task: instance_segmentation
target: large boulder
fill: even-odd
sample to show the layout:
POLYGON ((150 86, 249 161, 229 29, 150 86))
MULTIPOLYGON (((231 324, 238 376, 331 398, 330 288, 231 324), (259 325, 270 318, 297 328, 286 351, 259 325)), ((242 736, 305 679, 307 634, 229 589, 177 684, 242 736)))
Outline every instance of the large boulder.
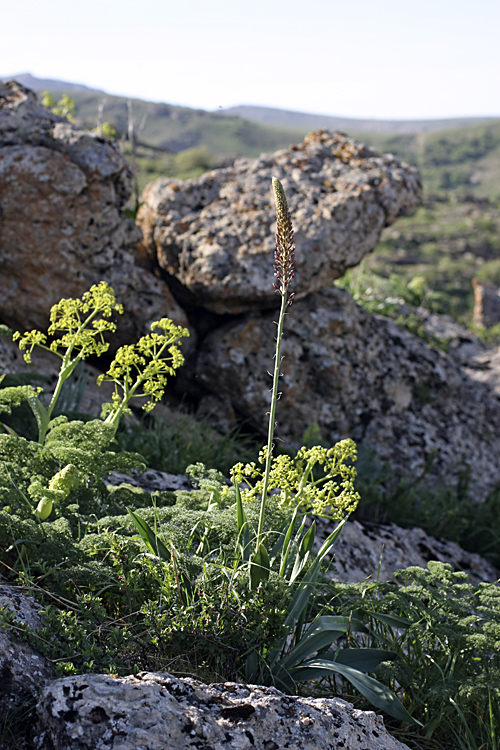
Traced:
MULTIPOLYGON (((276 437, 300 444, 304 430, 316 423, 325 439, 331 444, 346 436, 374 448, 382 459, 388 461, 398 475, 413 478, 420 474, 434 454, 433 472, 442 477, 456 477, 466 464, 471 466, 475 498, 482 498, 500 479, 500 400, 489 384, 472 378, 454 359, 388 319, 370 314, 355 304, 349 294, 335 287, 292 303, 286 320, 282 354, 281 398, 278 404, 276 437)), ((265 436, 272 380, 270 376, 275 348, 276 314, 272 310, 227 323, 206 336, 198 350, 197 379, 218 398, 225 400, 256 429, 265 436)))
POLYGON ((44 690, 37 708, 39 719, 39 733, 35 740, 37 750, 112 750, 185 750, 206 748, 252 750, 306 749, 311 750, 408 750, 407 746, 393 738, 385 729, 383 719, 371 711, 355 710, 351 704, 336 698, 307 698, 283 695, 277 689, 231 683, 207 685, 189 678, 179 679, 168 674, 143 672, 135 676, 119 678, 107 675, 89 675, 65 678, 55 681, 44 690))
POLYGON ((186 316, 172 296, 166 284, 136 262, 136 247, 141 232, 122 212, 132 192, 131 172, 117 145, 105 139, 83 131, 39 104, 34 93, 15 82, 0 83, 0 321, 19 329, 46 328, 50 307, 62 298, 79 296, 92 285, 104 279, 113 286, 127 313, 120 317, 118 339, 125 344, 149 331, 149 322, 162 317, 171 317, 176 323, 187 326, 186 316))
POLYGON ((147 250, 169 276, 172 283, 188 304, 203 307, 217 314, 236 313, 263 308, 275 307, 278 303, 273 288, 274 217, 275 211, 270 178, 277 177, 283 182, 295 228, 297 277, 295 287, 297 298, 327 288, 350 267, 358 264, 365 255, 374 249, 382 230, 399 216, 413 211, 421 199, 421 184, 418 171, 389 155, 382 156, 342 134, 320 131, 307 136, 303 143, 255 160, 239 159, 232 168, 220 169, 186 182, 160 178, 146 188, 138 218, 147 250))

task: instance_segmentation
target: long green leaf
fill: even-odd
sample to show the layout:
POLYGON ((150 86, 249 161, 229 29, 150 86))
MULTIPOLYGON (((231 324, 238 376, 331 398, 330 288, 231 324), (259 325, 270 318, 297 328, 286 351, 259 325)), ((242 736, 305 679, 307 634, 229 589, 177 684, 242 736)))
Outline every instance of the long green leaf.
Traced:
POLYGON ((297 530, 293 538, 288 543, 286 551, 286 559, 282 561, 280 568, 280 575, 285 578, 288 578, 290 584, 289 573, 299 552, 303 534, 305 528, 306 520, 305 517, 297 530))
POLYGON ((294 623, 298 621, 307 605, 319 572, 321 563, 324 558, 331 548, 340 534, 343 527, 347 519, 343 519, 332 533, 327 538, 321 547, 312 565, 305 578, 298 587, 289 607, 288 614, 283 625, 290 630, 293 627, 294 623))
POLYGON ((270 570, 270 562, 268 553, 264 545, 260 544, 256 551, 250 556, 250 584, 251 590, 255 590, 262 581, 268 579, 270 570))
POLYGON ((318 558, 323 559, 329 551, 337 539, 341 532, 344 526, 348 519, 347 515, 337 526, 333 532, 326 539, 318 552, 318 558))
POLYGON ((273 560, 281 551, 281 561, 279 575, 283 578, 286 568, 290 549, 290 543, 298 512, 298 507, 296 507, 291 518, 287 520, 281 531, 280 536, 270 552, 270 559, 273 560))
POLYGON ((290 673, 297 683, 321 678, 330 672, 341 674, 373 705, 399 720, 419 724, 407 711, 396 696, 389 689, 373 678, 357 670, 334 661, 317 659, 294 668, 290 673))
POLYGON ((315 539, 316 527, 315 520, 300 542, 296 554, 294 564, 290 577, 289 582, 293 583, 301 572, 306 564, 315 539))
POLYGON ((18 435, 14 429, 2 422, 0 422, 0 426, 10 435, 14 437, 18 437, 18 435))
POLYGON ((289 668, 298 664, 306 658, 323 648, 330 645, 342 635, 348 632, 367 632, 366 628, 361 621, 342 616, 322 616, 317 619, 282 661, 285 666, 289 668))
POLYGON ((128 508, 126 508, 133 521, 135 526, 141 537, 153 554, 157 556, 162 560, 166 562, 170 561, 171 556, 170 552, 159 538, 142 518, 128 508))
POLYGON ((238 537, 238 541, 241 546, 243 559, 246 563, 249 561, 251 552, 250 545, 250 536, 248 520, 243 505, 241 495, 240 488, 237 482, 235 483, 237 515, 238 537))
POLYGON ((362 610, 367 614, 385 624, 391 627, 396 628, 403 628, 405 629, 411 625, 411 621, 410 621, 405 618, 389 614, 374 612, 367 610, 362 610))
POLYGON ((28 398, 28 402, 35 417, 37 424, 39 432, 39 436, 44 435, 47 431, 49 423, 49 416, 48 412, 36 396, 31 396, 33 397, 28 398))
POLYGON ((362 672, 371 672, 375 670, 382 661, 392 661, 397 659, 397 653, 381 649, 369 648, 348 648, 338 650, 335 655, 335 662, 358 670, 362 672))

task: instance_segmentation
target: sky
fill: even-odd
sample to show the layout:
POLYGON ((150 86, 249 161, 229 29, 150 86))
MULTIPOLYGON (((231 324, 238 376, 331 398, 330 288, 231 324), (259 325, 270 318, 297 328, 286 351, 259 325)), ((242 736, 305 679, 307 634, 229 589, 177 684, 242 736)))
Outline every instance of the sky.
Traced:
POLYGON ((279 0, 84 0, 0 0, 0 15, 4 31, 0 48, 0 78, 28 72, 40 78, 52 78, 85 84, 108 93, 211 110, 242 104, 258 105, 298 111, 360 118, 415 119, 473 116, 500 116, 500 0, 279 0))

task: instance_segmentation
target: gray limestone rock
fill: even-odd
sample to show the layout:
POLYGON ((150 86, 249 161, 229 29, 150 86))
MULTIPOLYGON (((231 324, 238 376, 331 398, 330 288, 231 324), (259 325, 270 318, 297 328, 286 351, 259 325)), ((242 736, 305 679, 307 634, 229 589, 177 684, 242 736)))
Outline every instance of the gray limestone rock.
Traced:
POLYGON ((120 678, 104 675, 90 675, 56 680, 44 690, 38 705, 39 729, 35 744, 37 750, 170 750, 282 750, 368 750, 408 750, 407 746, 393 738, 385 729, 383 720, 373 712, 354 709, 351 704, 336 698, 307 698, 286 696, 276 689, 227 683, 219 685, 207 685, 189 678, 178 679, 168 674, 143 672, 137 675, 120 678))
POLYGON ((46 659, 21 638, 25 627, 35 630, 41 626, 42 622, 39 612, 40 607, 32 597, 28 596, 16 587, 0 585, 0 608, 5 608, 13 617, 9 624, 0 620, 0 726, 4 726, 26 701, 35 696, 43 685, 54 676, 54 670, 50 662, 46 659))
MULTIPOLYGON (((493 583, 500 580, 500 572, 489 562, 477 554, 468 552, 455 543, 445 539, 437 539, 418 528, 403 528, 393 524, 371 524, 354 520, 346 523, 332 550, 331 556, 335 563, 335 578, 342 581, 358 582, 368 578, 372 580, 388 581, 393 580, 394 571, 412 566, 426 568, 429 561, 437 561, 451 565, 454 571, 465 572, 473 585, 483 582, 493 583)), ((317 519, 317 534, 315 544, 317 549, 332 530, 332 525, 321 519, 317 519)))
POLYGON ((104 280, 111 284, 125 309, 125 315, 118 316, 118 343, 128 343, 150 331, 149 322, 169 316, 178 324, 187 326, 187 318, 171 294, 166 284, 137 262, 135 254, 141 231, 122 212, 132 191, 130 169, 118 146, 103 138, 80 130, 38 103, 35 94, 14 82, 0 83, 0 318, 11 327, 25 330, 33 328, 46 329, 50 307, 62 298, 78 297, 92 285, 104 280))
POLYGON ((176 288, 190 303, 220 314, 276 307, 278 303, 272 285, 275 222, 275 209, 270 180, 273 176, 282 179, 294 224, 296 244, 296 296, 301 297, 326 288, 349 267, 357 265, 375 246, 383 228, 416 208, 421 198, 421 182, 417 170, 388 155, 381 156, 343 134, 321 131, 308 135, 303 143, 255 160, 241 159, 233 167, 214 171, 195 179, 184 181, 159 179, 146 188, 138 218, 147 251, 176 282, 176 288))
MULTIPOLYGON (((331 444, 346 436, 374 448, 382 460, 389 462, 398 476, 415 478, 435 453, 432 472, 441 477, 456 478, 465 464, 470 466, 476 501, 481 499, 500 481, 500 399, 491 386, 475 378, 472 370, 466 373, 457 361, 387 318, 371 315, 355 304, 346 292, 333 288, 292 303, 287 317, 282 348, 282 395, 278 404, 276 437, 300 444, 305 430, 316 422, 324 439, 331 444)), ((272 380, 268 373, 273 363, 276 329, 274 312, 265 312, 228 323, 207 336, 201 344, 197 362, 197 377, 209 391, 230 401, 233 408, 265 436, 272 380)))

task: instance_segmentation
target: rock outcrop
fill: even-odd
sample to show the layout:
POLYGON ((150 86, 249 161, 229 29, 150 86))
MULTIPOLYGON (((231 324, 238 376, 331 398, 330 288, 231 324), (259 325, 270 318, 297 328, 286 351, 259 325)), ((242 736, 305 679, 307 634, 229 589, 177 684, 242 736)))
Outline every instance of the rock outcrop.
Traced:
POLYGON ((373 712, 356 710, 348 703, 337 698, 319 699, 286 696, 275 689, 232 683, 206 685, 190 678, 178 679, 168 674, 142 672, 137 675, 121 678, 105 675, 90 675, 59 679, 44 689, 38 705, 39 731, 34 743, 38 750, 161 750, 217 749, 240 750, 300 750, 304 748, 314 750, 408 750, 407 746, 393 738, 385 729, 383 720, 373 712))
MULTIPOLYGON (((55 676, 52 664, 21 638, 26 627, 35 630, 43 624, 39 613, 40 607, 32 597, 25 594, 16 587, 4 585, 0 585, 0 608, 5 608, 12 618, 9 627, 0 626, 0 727, 5 728, 16 719, 16 714, 24 708, 25 713, 27 703, 33 704, 36 696, 44 684, 55 676)), ((24 746, 24 738, 18 737, 17 750, 22 750, 24 746)))
POLYGON ((283 178, 296 233, 296 297, 285 326, 282 396, 278 412, 278 436, 295 443, 314 422, 330 443, 347 436, 373 447, 399 476, 416 476, 435 452, 434 473, 451 478, 466 462, 470 467, 478 500, 499 482, 500 406, 496 360, 472 341, 459 342, 452 359, 390 321, 366 314, 347 294, 333 288, 331 282, 373 249, 383 227, 416 207, 422 191, 418 172, 389 155, 381 156, 340 133, 314 132, 301 144, 256 160, 238 160, 233 167, 214 171, 192 181, 158 180, 147 188, 139 215, 145 248, 137 249, 138 230, 121 212, 130 191, 130 177, 126 163, 115 144, 84 132, 37 104, 35 95, 16 83, 0 85, 0 320, 18 328, 45 327, 50 306, 61 298, 78 295, 102 278, 112 284, 127 312, 119 321, 119 340, 127 343, 145 332, 149 321, 166 315, 195 332, 184 350, 192 354, 174 381, 183 396, 187 393, 204 412, 218 410, 221 425, 241 417, 265 436, 275 333, 274 320, 279 299, 273 288, 274 214, 271 175, 283 178), (465 351, 474 351, 475 362, 465 371, 465 351))
MULTIPOLYGON (((277 436, 299 444, 306 428, 316 422, 324 439, 331 443, 348 436, 375 449, 382 460, 387 460, 400 476, 415 477, 423 470, 428 460, 435 453, 433 472, 441 476, 454 477, 467 463, 471 467, 476 499, 481 498, 500 478, 498 462, 500 426, 500 401, 489 385, 473 380, 453 358, 426 343, 389 319, 369 314, 357 305, 346 292, 333 288, 293 303, 289 310, 282 349, 282 393, 277 412, 277 436)), ((201 343, 197 361, 197 379, 213 393, 226 400, 257 429, 264 433, 272 377, 267 374, 274 358, 275 312, 265 312, 228 323, 209 334, 201 343)))
POLYGON ((310 134, 300 145, 254 160, 240 159, 230 168, 213 171, 197 179, 184 182, 161 179, 146 187, 138 218, 148 252, 173 280, 188 304, 200 306, 218 314, 239 313, 260 308, 275 308, 278 303, 272 287, 272 269, 274 248, 275 212, 271 186, 272 176, 282 180, 294 221, 297 277, 295 291, 298 298, 329 287, 349 267, 357 265, 375 246, 383 229, 399 216, 413 211, 421 199, 421 182, 417 170, 388 155, 381 156, 343 134, 322 131, 310 134))
MULTIPOLYGON (((478 554, 465 551, 457 544, 445 539, 437 539, 418 528, 403 528, 393 524, 374 524, 353 520, 346 523, 339 538, 332 550, 332 555, 335 565, 335 579, 354 583, 368 578, 372 580, 393 581, 393 574, 398 570, 413 566, 427 568, 427 562, 436 561, 451 565, 454 571, 466 573, 471 584, 478 584, 482 582, 494 583, 500 580, 500 571, 478 554)), ((331 532, 331 524, 317 519, 317 548, 331 532)))
POLYGON ((134 222, 124 216, 123 209, 132 191, 131 174, 126 161, 115 144, 97 136, 80 130, 38 103, 35 94, 16 82, 0 83, 0 319, 12 327, 26 330, 33 328, 46 329, 50 307, 62 298, 79 296, 94 284, 104 279, 113 286, 127 313, 119 318, 118 340, 125 344, 149 331, 149 322, 162 317, 171 317, 176 323, 187 326, 186 316, 171 294, 166 284, 136 262, 136 245, 141 235, 134 222))

